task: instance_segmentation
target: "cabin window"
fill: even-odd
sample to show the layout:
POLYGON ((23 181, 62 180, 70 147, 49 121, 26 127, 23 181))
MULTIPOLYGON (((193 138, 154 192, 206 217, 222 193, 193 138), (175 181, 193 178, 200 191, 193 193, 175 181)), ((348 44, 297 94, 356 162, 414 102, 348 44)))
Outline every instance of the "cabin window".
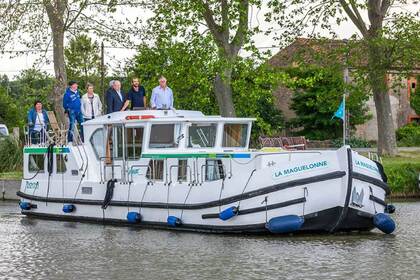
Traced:
POLYGON ((28 165, 28 171, 32 173, 37 173, 35 172, 42 173, 44 172, 44 154, 29 154, 28 165))
POLYGON ((183 182, 187 181, 187 165, 188 161, 185 159, 183 159, 178 161, 178 181, 180 182, 185 181, 183 182))
POLYGON ((139 159, 142 151, 143 136, 144 128, 142 127, 132 127, 134 128, 129 127, 131 128, 126 128, 126 158, 129 160, 134 160, 139 159))
POLYGON ((67 171, 66 164, 65 155, 61 154, 56 154, 56 173, 65 173, 67 171))
POLYGON ((98 158, 102 158, 105 157, 105 152, 104 133, 104 129, 100 128, 102 129, 99 129, 95 130, 90 139, 90 142, 96 155, 98 158))
POLYGON ((174 148, 178 147, 179 140, 182 138, 181 131, 181 125, 177 124, 153 124, 151 128, 150 139, 149 144, 149 148, 174 148))
POLYGON ((206 160, 205 173, 205 180, 208 181, 213 181, 223 179, 225 178, 225 174, 223 164, 221 160, 206 160))
POLYGON ((248 124, 226 124, 224 125, 223 138, 223 147, 245 147, 247 142, 248 128, 248 124))
POLYGON ((150 160, 149 162, 149 166, 146 174, 146 178, 150 180, 156 180, 163 181, 164 167, 164 160, 150 160))
POLYGON ((123 127, 121 126, 114 126, 113 129, 113 158, 116 159, 122 159, 123 155, 123 127))
POLYGON ((196 148, 213 147, 215 146, 217 129, 217 124, 215 123, 211 123, 213 124, 192 124, 188 129, 188 147, 191 148, 196 148))

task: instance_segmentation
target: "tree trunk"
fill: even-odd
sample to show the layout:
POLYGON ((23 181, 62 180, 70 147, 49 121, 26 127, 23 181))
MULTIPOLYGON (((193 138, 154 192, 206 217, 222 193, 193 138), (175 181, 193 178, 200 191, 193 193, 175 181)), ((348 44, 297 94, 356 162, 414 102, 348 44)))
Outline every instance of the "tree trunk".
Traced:
POLYGON ((232 68, 231 63, 223 67, 220 72, 216 75, 214 83, 214 89, 216 97, 219 107, 220 114, 224 117, 234 117, 236 116, 233 102, 232 93, 231 80, 232 82, 232 68))
POLYGON ((60 123, 64 123, 65 120, 63 107, 62 102, 64 92, 66 88, 67 79, 67 75, 65 67, 64 50, 64 29, 61 33, 59 29, 53 32, 53 55, 55 76, 56 80, 55 81, 52 98, 54 102, 54 107, 57 118, 60 123))
POLYGON ((393 120, 392 115, 390 99, 388 93, 378 90, 374 90, 373 93, 376 111, 377 115, 378 137, 377 150, 379 155, 394 155, 397 153, 396 144, 395 129, 393 120))
POLYGON ((65 67, 64 44, 64 39, 65 25, 63 17, 67 5, 66 0, 57 0, 53 1, 43 1, 48 16, 52 34, 53 48, 53 60, 55 76, 55 82, 51 98, 54 103, 54 109, 58 122, 63 123, 65 122, 64 110, 62 104, 63 95, 66 87, 67 79, 67 75, 65 67))
POLYGON ((392 116, 392 112, 390 98, 388 91, 388 87, 386 73, 386 67, 380 62, 384 59, 385 51, 381 46, 374 43, 369 43, 368 76, 374 99, 377 116, 378 138, 377 144, 378 146, 377 150, 379 155, 394 155, 397 153, 396 144, 395 128, 392 116))

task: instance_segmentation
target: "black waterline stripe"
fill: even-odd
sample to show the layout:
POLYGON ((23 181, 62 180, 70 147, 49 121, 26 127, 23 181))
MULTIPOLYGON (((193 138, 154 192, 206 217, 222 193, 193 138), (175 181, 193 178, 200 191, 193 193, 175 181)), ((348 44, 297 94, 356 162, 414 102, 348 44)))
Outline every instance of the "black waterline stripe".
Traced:
MULTIPOLYGON (((279 203, 269 205, 260 207, 252 208, 241 210, 239 210, 237 215, 244 215, 254 213, 261 212, 274 209, 281 208, 297 204, 306 202, 306 197, 302 197, 302 198, 295 199, 279 203)), ((209 214, 204 214, 202 215, 202 219, 206 219, 219 218, 219 213, 211 213, 209 214)))
POLYGON ((369 198, 371 200, 386 207, 387 205, 387 203, 383 200, 373 195, 370 195, 369 198))
POLYGON ((369 183, 370 183, 377 186, 381 188, 385 191, 387 195, 390 194, 390 189, 387 183, 384 182, 380 180, 360 173, 354 172, 352 172, 352 177, 355 179, 369 183))
MULTIPOLYGON (((143 202, 111 201, 110 206, 117 206, 151 208, 155 208, 186 209, 190 210, 210 208, 230 204, 242 200, 244 200, 285 189, 308 184, 320 182, 328 180, 341 178, 346 175, 346 171, 337 171, 329 173, 296 180, 275 185, 252 191, 218 200, 202 203, 191 204, 173 203, 143 202)), ((62 198, 53 198, 49 197, 47 202, 64 203, 71 203, 87 205, 102 205, 103 201, 99 200, 62 198)), ((46 201, 45 197, 29 195, 19 191, 17 195, 23 198, 36 201, 46 201)))

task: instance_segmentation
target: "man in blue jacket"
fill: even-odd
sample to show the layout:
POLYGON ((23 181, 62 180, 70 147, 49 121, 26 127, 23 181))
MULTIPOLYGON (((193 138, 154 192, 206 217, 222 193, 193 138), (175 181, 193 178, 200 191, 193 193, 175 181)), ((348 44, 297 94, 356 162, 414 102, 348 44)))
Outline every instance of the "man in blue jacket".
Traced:
POLYGON ((69 118, 68 142, 73 142, 73 134, 75 122, 76 120, 80 126, 80 135, 83 142, 83 128, 82 124, 84 119, 81 110, 81 105, 80 94, 78 90, 78 84, 74 81, 69 81, 69 85, 64 94, 63 101, 63 106, 66 114, 69 118))
POLYGON ((43 109, 41 101, 38 100, 34 102, 34 106, 29 110, 27 118, 28 120, 29 131, 30 143, 35 144, 42 143, 46 141, 47 130, 47 126, 49 122, 47 112, 43 109))

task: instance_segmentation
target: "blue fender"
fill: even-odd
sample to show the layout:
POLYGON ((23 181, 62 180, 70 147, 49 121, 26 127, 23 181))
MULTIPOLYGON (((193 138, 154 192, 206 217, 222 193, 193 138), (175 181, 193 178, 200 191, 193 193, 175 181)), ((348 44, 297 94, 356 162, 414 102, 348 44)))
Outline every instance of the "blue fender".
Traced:
POLYGON ((128 212, 127 215, 127 221, 130 223, 137 223, 141 221, 141 214, 137 212, 128 212))
POLYGON ((65 204, 64 206, 63 204, 63 209, 62 209, 64 213, 70 213, 74 211, 75 211, 76 208, 75 205, 71 204, 65 204))
POLYGON ((182 225, 182 221, 178 217, 172 216, 168 216, 167 221, 167 222, 169 226, 176 227, 182 225))
POLYGON ((20 204, 19 205, 22 210, 31 210, 32 206, 33 205, 29 202, 26 202, 22 201, 18 203, 20 204))
POLYGON ((238 208, 234 206, 231 207, 224 210, 219 213, 219 218, 224 221, 225 221, 237 215, 238 213, 238 208))
POLYGON ((300 216, 294 215, 288 215, 284 216, 277 217, 270 219, 268 223, 266 223, 266 227, 270 232, 275 233, 289 233, 297 231, 301 228, 304 222, 304 218, 300 216))
POLYGON ((394 231, 396 227, 395 223, 390 216, 384 213, 378 213, 373 216, 373 223, 378 229, 387 234, 390 234, 394 231))

